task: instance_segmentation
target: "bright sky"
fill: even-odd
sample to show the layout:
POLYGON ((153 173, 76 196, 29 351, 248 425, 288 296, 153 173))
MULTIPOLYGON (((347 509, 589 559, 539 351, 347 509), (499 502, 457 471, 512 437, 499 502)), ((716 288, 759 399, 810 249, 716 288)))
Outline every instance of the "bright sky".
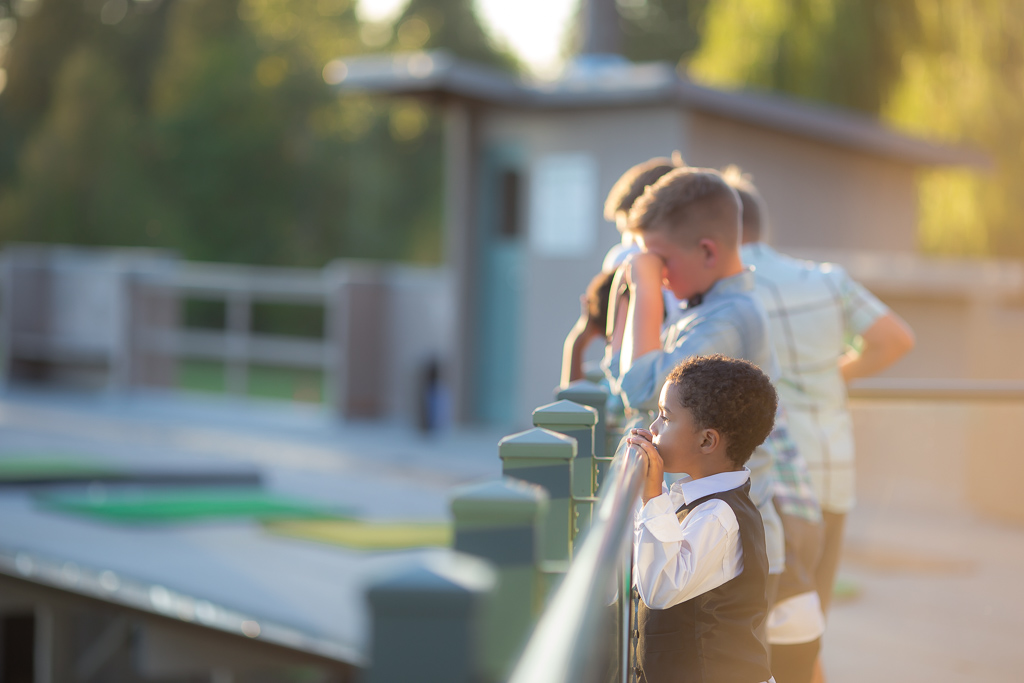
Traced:
MULTIPOLYGON (((579 0, 474 0, 481 18, 494 38, 507 44, 521 59, 540 73, 558 67, 563 37, 579 0)), ((359 16, 365 20, 380 21, 393 18, 409 0, 358 0, 359 16)))

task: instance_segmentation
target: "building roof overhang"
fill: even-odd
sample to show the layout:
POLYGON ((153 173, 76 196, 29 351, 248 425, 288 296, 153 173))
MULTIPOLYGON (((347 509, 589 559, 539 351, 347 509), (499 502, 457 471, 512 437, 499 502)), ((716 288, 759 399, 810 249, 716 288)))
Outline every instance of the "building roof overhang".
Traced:
POLYGON ((679 75, 669 63, 632 64, 621 59, 596 60, 580 68, 570 68, 564 77, 550 81, 523 79, 488 67, 458 59, 444 51, 365 55, 344 59, 343 78, 338 85, 341 90, 395 96, 419 96, 443 99, 459 99, 503 108, 533 110, 583 109, 672 105, 705 114, 915 165, 945 165, 989 168, 992 162, 986 153, 972 147, 939 143, 900 133, 865 115, 772 94, 721 90, 699 85, 679 75))

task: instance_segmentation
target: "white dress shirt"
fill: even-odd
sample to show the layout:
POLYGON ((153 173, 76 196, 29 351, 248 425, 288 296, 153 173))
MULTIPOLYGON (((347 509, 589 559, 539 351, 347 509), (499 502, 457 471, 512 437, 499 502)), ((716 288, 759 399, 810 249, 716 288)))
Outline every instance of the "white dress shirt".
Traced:
POLYGON ((748 481, 751 472, 745 468, 739 471, 726 472, 694 480, 685 477, 675 482, 669 487, 663 484, 663 493, 649 501, 639 509, 635 517, 634 584, 645 604, 652 609, 667 609, 714 589, 739 575, 743 570, 743 559, 737 519, 732 509, 726 502, 716 499, 709 500, 692 509, 682 522, 677 519, 676 510, 700 498, 740 487, 748 481))

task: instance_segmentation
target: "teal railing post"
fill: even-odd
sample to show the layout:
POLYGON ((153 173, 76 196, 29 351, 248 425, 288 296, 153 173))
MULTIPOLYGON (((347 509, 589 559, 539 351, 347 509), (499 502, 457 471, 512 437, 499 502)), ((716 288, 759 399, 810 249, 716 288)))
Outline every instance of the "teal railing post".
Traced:
POLYGON ((503 474, 538 485, 546 490, 550 499, 547 513, 544 518, 542 557, 544 561, 567 562, 571 555, 571 502, 572 464, 577 452, 577 443, 574 439, 546 429, 536 428, 504 437, 499 443, 499 455, 502 461, 503 474))
POLYGON ((597 410, 565 399, 537 408, 533 413, 533 422, 536 427, 544 428, 577 439, 577 454, 573 464, 572 498, 575 510, 574 523, 571 534, 574 546, 579 533, 589 528, 592 514, 594 493, 596 485, 596 473, 594 455, 594 432, 598 417, 597 410))
POLYGON ((478 683, 481 679, 479 636, 485 600, 495 584, 495 573, 484 560, 457 553, 453 553, 411 566, 369 587, 368 598, 372 613, 372 651, 370 668, 365 679, 367 683, 397 683, 403 681, 416 681, 424 683, 478 683))
POLYGON ((598 490, 614 453, 614 446, 609 448, 607 444, 608 435, 607 430, 608 420, 606 410, 608 398, 608 391, 599 385, 585 380, 578 380, 571 383, 565 388, 557 392, 556 396, 557 400, 567 400, 593 408, 597 411, 598 419, 594 429, 594 456, 597 462, 598 476, 594 491, 598 490))
POLYGON ((456 551, 477 556, 491 562, 497 570, 497 586, 484 615, 482 653, 484 674, 488 680, 505 680, 531 630, 534 619, 542 604, 543 590, 538 569, 541 547, 542 521, 548 507, 548 494, 543 488, 515 479, 504 478, 458 489, 452 499, 451 506, 455 524, 454 547, 456 551))

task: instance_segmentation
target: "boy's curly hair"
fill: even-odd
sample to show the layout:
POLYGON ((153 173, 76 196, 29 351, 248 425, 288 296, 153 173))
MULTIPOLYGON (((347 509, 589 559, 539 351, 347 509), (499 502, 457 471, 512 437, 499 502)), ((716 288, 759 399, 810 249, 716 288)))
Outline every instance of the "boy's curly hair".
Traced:
POLYGON ((602 330, 606 329, 611 287, 616 271, 598 273, 587 286, 586 293, 586 298, 589 317, 592 323, 599 326, 602 330))
POLYGON ((773 429, 778 400, 775 389, 767 375, 753 363, 716 354, 692 357, 675 367, 666 380, 678 389, 677 395, 683 407, 690 410, 699 429, 716 429, 726 440, 727 454, 737 467, 744 465, 758 446, 763 443, 773 429))

